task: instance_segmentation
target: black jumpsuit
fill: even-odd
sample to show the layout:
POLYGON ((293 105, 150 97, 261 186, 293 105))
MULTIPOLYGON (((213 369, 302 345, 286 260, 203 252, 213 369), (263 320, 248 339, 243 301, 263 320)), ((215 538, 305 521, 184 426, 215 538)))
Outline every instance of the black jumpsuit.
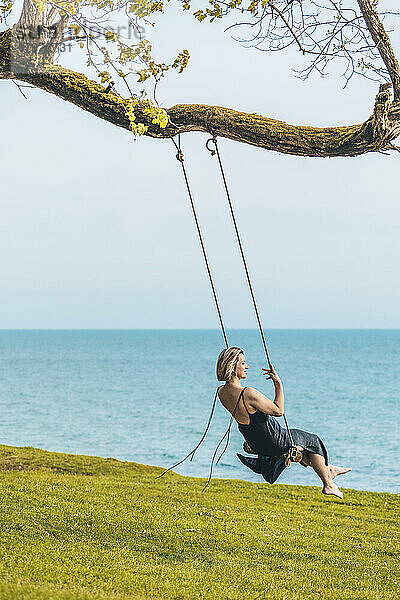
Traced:
MULTIPOLYGON (((245 387, 240 394, 236 405, 235 412, 241 398, 250 420, 250 424, 238 424, 238 428, 249 445, 257 454, 257 458, 247 457, 240 454, 237 455, 241 462, 255 472, 261 474, 264 479, 273 484, 285 468, 285 459, 282 455, 287 452, 291 445, 291 441, 287 429, 281 427, 277 419, 258 410, 254 413, 249 413, 244 398, 245 387)), ((323 441, 316 435, 297 429, 290 429, 294 444, 300 446, 309 452, 321 455, 325 460, 325 464, 328 465, 328 453, 323 441)))

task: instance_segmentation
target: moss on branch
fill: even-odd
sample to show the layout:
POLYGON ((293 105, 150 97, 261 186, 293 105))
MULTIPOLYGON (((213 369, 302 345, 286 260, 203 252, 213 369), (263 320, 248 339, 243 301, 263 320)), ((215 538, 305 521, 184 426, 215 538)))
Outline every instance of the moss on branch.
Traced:
MULTIPOLYGON (((313 157, 355 156, 388 147, 393 139, 400 133, 400 110, 399 103, 387 103, 387 125, 384 129, 375 126, 376 114, 363 123, 354 125, 322 128, 291 125, 284 122, 259 115, 241 112, 228 108, 198 104, 179 104, 167 109, 170 122, 166 129, 161 129, 138 104, 134 110, 136 121, 147 126, 146 135, 156 138, 167 138, 180 133, 196 131, 209 133, 276 152, 313 157)), ((7 33, 0 38, 0 78, 13 78, 30 83, 71 103, 117 126, 130 131, 130 122, 127 114, 129 99, 123 99, 110 90, 107 94, 101 85, 89 79, 83 74, 51 64, 41 72, 9 73, 9 53, 7 54, 7 33)))

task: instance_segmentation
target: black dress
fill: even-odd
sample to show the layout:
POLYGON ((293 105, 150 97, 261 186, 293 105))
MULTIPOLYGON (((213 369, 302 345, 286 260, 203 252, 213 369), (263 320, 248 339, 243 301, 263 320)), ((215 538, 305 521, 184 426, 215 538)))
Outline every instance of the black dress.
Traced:
MULTIPOLYGON (((247 457, 240 454, 237 455, 241 462, 255 472, 260 474, 268 483, 274 483, 286 466, 283 454, 287 452, 291 445, 291 441, 287 430, 281 426, 275 417, 266 414, 258 410, 254 413, 249 413, 244 398, 245 387, 240 394, 236 405, 235 412, 241 398, 250 420, 250 424, 238 424, 238 428, 249 445, 257 454, 257 458, 247 457)), ((309 452, 321 455, 325 460, 325 464, 328 465, 328 453, 323 441, 316 435, 297 429, 290 429, 294 444, 300 446, 309 452)))

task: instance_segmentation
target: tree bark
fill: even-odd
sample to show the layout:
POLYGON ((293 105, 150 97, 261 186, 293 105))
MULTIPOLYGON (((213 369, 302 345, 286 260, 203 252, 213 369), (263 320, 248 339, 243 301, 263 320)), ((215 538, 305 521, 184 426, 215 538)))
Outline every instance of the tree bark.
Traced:
MULTIPOLYGON (((385 89, 378 93, 373 115, 364 123, 347 126, 321 128, 291 125, 284 122, 259 115, 241 112, 228 108, 198 104, 176 105, 166 110, 171 122, 164 130, 153 124, 137 105, 135 109, 136 120, 148 126, 147 135, 154 138, 168 138, 180 133, 198 131, 212 134, 277 152, 301 156, 316 157, 354 156, 389 148, 392 142, 400 133, 400 102, 391 103, 389 90, 385 89)), ((11 30, 8 30, 0 36, 0 79, 17 79, 32 84, 69 102, 119 127, 130 130, 130 125, 126 110, 129 100, 122 99, 112 91, 105 93, 104 88, 84 75, 50 63, 38 70, 33 67, 30 72, 14 73, 11 68, 10 56, 11 30)))
POLYGON ((378 50, 391 78, 394 92, 394 101, 400 101, 400 68, 395 56, 388 36, 380 19, 378 14, 373 7, 370 0, 358 0, 358 4, 361 10, 364 19, 375 45, 378 50))
POLYGON ((10 45, 9 68, 14 74, 23 73, 29 70, 33 72, 40 70, 42 66, 52 62, 54 54, 62 38, 64 29, 68 21, 68 16, 61 17, 58 22, 53 24, 52 21, 54 14, 47 6, 43 12, 39 12, 37 6, 33 0, 24 0, 23 5, 18 23, 11 30, 10 45))

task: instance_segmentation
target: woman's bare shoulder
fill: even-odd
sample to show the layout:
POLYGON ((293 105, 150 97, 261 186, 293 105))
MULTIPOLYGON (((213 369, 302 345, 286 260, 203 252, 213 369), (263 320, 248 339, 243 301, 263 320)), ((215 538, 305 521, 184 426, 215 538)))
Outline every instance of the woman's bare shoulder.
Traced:
POLYGON ((261 394, 256 388, 250 387, 246 387, 245 390, 246 390, 245 393, 246 398, 251 399, 257 397, 261 394))
POLYGON ((240 386, 234 388, 230 387, 226 387, 226 384, 219 387, 217 393, 220 400, 227 399, 228 399, 232 396, 233 396, 243 388, 239 387, 240 386))
POLYGON ((261 392, 255 388, 251 387, 246 388, 245 397, 246 401, 255 408, 260 409, 262 405, 265 401, 270 402, 270 400, 261 392))

